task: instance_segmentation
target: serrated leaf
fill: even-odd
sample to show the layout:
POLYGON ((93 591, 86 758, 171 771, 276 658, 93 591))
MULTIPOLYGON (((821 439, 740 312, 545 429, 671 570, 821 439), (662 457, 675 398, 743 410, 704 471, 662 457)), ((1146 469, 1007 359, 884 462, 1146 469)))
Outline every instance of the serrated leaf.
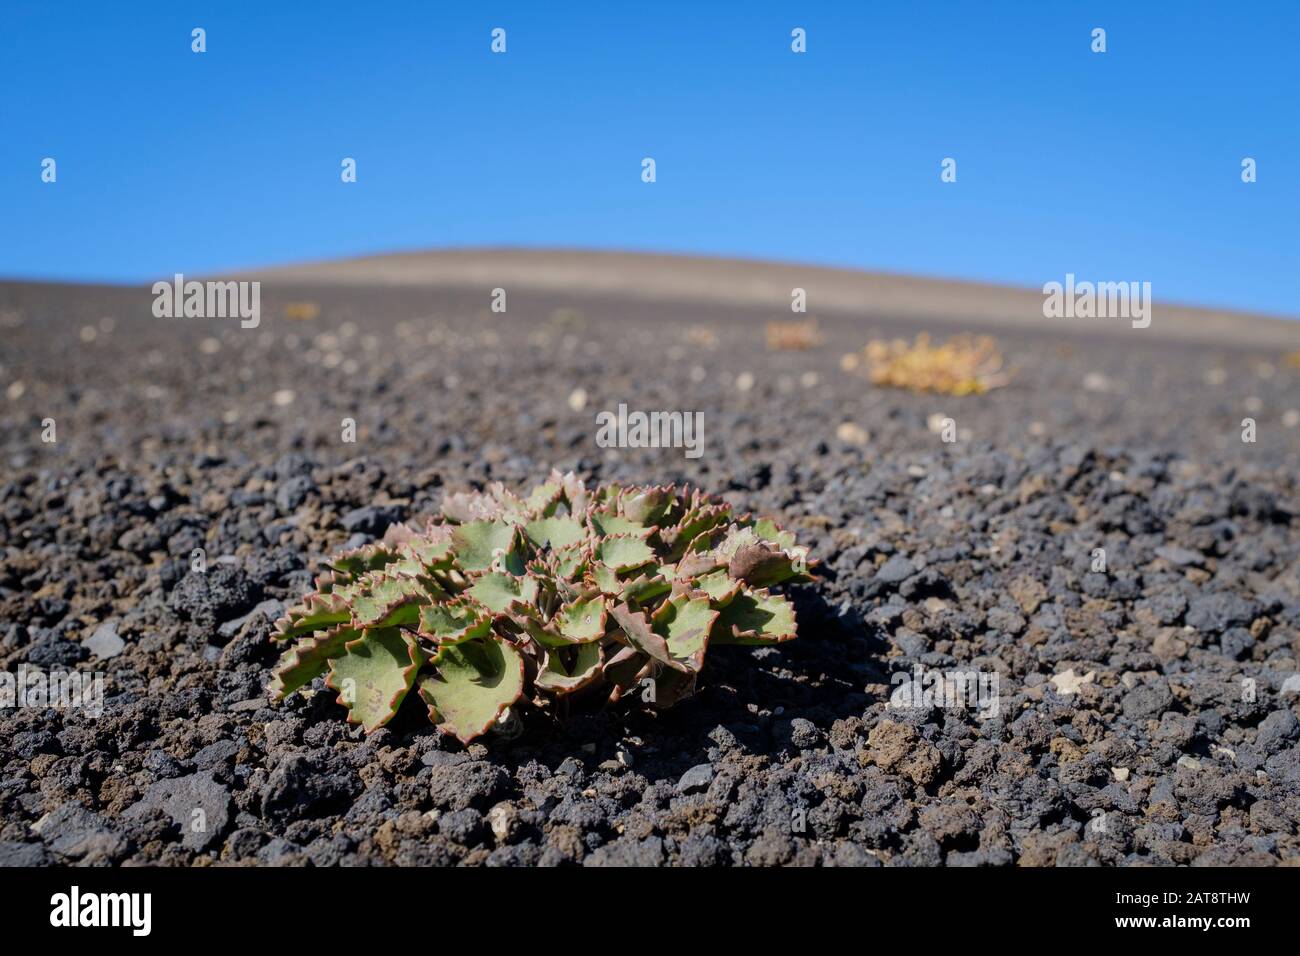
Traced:
POLYGON ((741 589, 741 582, 731 579, 725 571, 719 570, 704 575, 695 579, 694 584, 695 588, 707 594, 716 609, 725 607, 741 589))
POLYGON ((713 627, 712 642, 722 644, 763 645, 779 643, 795 637, 796 627, 794 608, 786 598, 763 591, 742 590, 720 613, 713 627))
POLYGON ((685 554, 675 566, 674 577, 680 580, 687 580, 699 577, 720 568, 726 568, 727 562, 721 559, 713 551, 704 551, 685 554))
POLYGON ((491 632, 493 619, 478 606, 461 601, 451 601, 425 606, 420 609, 419 630, 420 634, 440 644, 458 643, 467 640, 484 637, 491 632))
POLYGON ((546 517, 553 515, 557 506, 563 495, 563 481, 558 475, 554 475, 548 481, 533 488, 525 499, 525 505, 528 510, 546 517))
POLYGON ((361 724, 366 731, 370 732, 385 724, 392 718, 414 682, 416 673, 425 660, 425 655, 414 639, 394 627, 363 631, 361 637, 345 645, 345 652, 330 663, 327 685, 340 693, 336 701, 349 709, 348 722, 361 724))
POLYGON ((793 556, 777 549, 763 541, 741 544, 731 556, 728 567, 728 575, 733 579, 743 581, 750 587, 765 588, 781 583, 796 576, 793 556))
POLYGON ((779 528, 773 520, 767 518, 763 518, 754 522, 753 528, 758 537, 773 544, 779 549, 787 551, 795 547, 796 539, 794 533, 779 528))
POLYGON ((346 644, 360 637, 360 632, 349 626, 343 626, 300 639, 283 654, 273 673, 273 677, 267 689, 273 700, 281 700, 325 672, 330 659, 344 653, 346 644))
POLYGON ((468 743, 488 730, 504 711, 522 696, 524 684, 524 659, 517 649, 500 638, 491 637, 442 648, 434 665, 434 671, 420 679, 419 693, 428 706, 431 720, 441 728, 453 734, 463 743, 468 743))
POLYGON ((552 549, 562 549, 578 543, 585 539, 585 532, 582 526, 576 519, 569 517, 546 517, 526 523, 523 528, 531 541, 540 548, 549 545, 552 549))
POLYGON ((531 577, 519 577, 497 572, 492 572, 479 577, 465 593, 495 613, 506 613, 514 602, 532 603, 537 597, 537 581, 531 577))
POLYGON ((579 599, 561 608, 555 616, 555 623, 559 633, 573 643, 584 643, 598 640, 604 635, 607 615, 603 596, 597 596, 579 599))
POLYGON ((301 604, 288 610, 285 616, 276 622, 273 636, 278 640, 285 640, 301 636, 319 630, 328 629, 351 621, 351 613, 346 598, 336 593, 323 594, 313 593, 304 598, 301 604))
POLYGON ((377 542, 349 551, 344 552, 330 559, 327 565, 334 573, 336 585, 350 583, 365 574, 383 569, 386 565, 398 560, 399 556, 395 550, 377 542))
POLYGON ((705 549, 696 546, 701 536, 725 522, 730 516, 731 510, 729 506, 722 504, 699 507, 688 512, 674 528, 661 532, 661 537, 669 551, 667 561, 678 561, 690 551, 705 549))
POLYGON ((628 644, 655 660, 676 669, 680 669, 683 665, 676 661, 671 653, 663 636, 653 630, 644 612, 636 611, 624 604, 612 606, 609 612, 619 626, 620 632, 628 644))
POLYGON ((451 567, 454 561, 453 544, 450 531, 444 536, 437 538, 421 537, 408 541, 402 545, 403 552, 421 565, 424 571, 445 570, 451 567))
POLYGON ((611 596, 618 596, 622 594, 623 584, 614 569, 600 562, 593 562, 589 569, 590 578, 602 593, 611 596))
POLYGON ((574 692, 590 685, 602 676, 603 652, 600 643, 585 643, 566 648, 554 648, 546 650, 544 665, 539 671, 535 681, 536 687, 560 696, 574 692))
POLYGON ((413 578, 395 577, 377 577, 359 583, 361 589, 351 604, 353 612, 353 623, 360 628, 377 628, 412 625, 418 620, 420 605, 429 603, 430 597, 422 584, 413 578))
POLYGON ((500 521, 484 521, 480 520, 462 524, 453 529, 452 536, 456 552, 457 564, 466 571, 480 571, 492 567, 499 554, 514 555, 517 536, 516 526, 500 521))
POLYGON ((618 595, 624 602, 635 601, 640 604, 645 604, 664 594, 669 592, 672 588, 671 582, 663 575, 657 572, 656 568, 651 567, 637 573, 635 577, 623 583, 618 595))
POLYGON ((630 535, 615 535, 598 540, 594 551, 594 558, 620 573, 637 568, 653 560, 655 556, 654 550, 642 537, 630 535))
POLYGON ((589 565, 589 557, 582 546, 572 546, 554 552, 552 556, 556 573, 564 580, 576 580, 582 576, 589 565))
POLYGON ((642 534, 647 530, 645 524, 607 510, 593 510, 589 515, 588 520, 597 533, 604 536, 620 534, 642 534))
POLYGON ((626 489, 619 497, 619 510, 626 518, 644 527, 661 524, 670 510, 676 503, 675 490, 673 486, 626 489))
POLYGON ((719 615, 719 611, 711 607, 708 596, 700 595, 696 597, 679 596, 664 602, 651 618, 652 629, 664 639, 667 649, 675 662, 686 669, 698 672, 702 666, 712 626, 719 615))

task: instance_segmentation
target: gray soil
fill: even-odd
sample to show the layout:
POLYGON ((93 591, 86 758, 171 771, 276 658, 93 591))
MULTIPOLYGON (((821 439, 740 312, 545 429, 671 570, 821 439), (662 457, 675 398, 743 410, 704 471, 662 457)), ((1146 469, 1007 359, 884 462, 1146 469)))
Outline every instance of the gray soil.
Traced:
POLYGON ((952 399, 874 388, 839 362, 873 336, 914 335, 917 317, 846 311, 819 316, 826 342, 805 352, 768 352, 762 327, 780 308, 548 291, 512 292, 507 315, 490 314, 486 290, 267 281, 260 329, 240 330, 237 319, 154 319, 148 290, 0 283, 0 666, 102 671, 107 696, 102 717, 35 706, 0 710, 0 864, 415 864, 984 865, 1267 864, 1300 860, 1300 677, 1300 565, 1300 375, 1278 348, 1171 339, 1136 330, 997 329, 1015 381, 988 396, 952 399), (557 717, 530 711, 523 736, 464 745, 438 735, 417 705, 368 738, 347 724, 330 691, 269 704, 270 624, 335 550, 380 536, 389 523, 436 511, 444 493, 495 481, 529 487, 556 466, 592 481, 689 482, 792 527, 822 562, 817 582, 794 589, 800 638, 776 649, 713 648, 696 696, 663 713, 631 700, 557 717), (703 411, 705 450, 697 461, 674 449, 606 450, 595 446, 595 411, 629 409, 703 411), (891 707, 897 675, 918 668, 998 674, 997 715, 967 707, 891 707), (319 318, 290 322, 280 310, 297 299, 321 303, 319 318), (962 440, 946 444, 929 425, 932 415, 952 416, 962 440), (356 419, 356 444, 341 442, 341 419, 356 419), (1257 421, 1258 441, 1241 441, 1244 417, 1257 421), (207 552, 207 573, 190 571, 190 553, 207 552), (45 418, 56 420, 57 443, 40 441, 45 418))

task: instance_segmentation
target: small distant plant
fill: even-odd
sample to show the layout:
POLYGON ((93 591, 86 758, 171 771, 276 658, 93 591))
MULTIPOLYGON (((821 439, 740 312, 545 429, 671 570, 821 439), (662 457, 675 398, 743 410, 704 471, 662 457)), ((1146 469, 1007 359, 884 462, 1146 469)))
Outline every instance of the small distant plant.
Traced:
POLYGON ((1010 376, 1003 371, 1003 358, 992 338, 960 335, 938 345, 932 345, 928 333, 919 333, 913 345, 901 339, 891 341, 873 340, 867 344, 860 361, 857 355, 846 356, 845 368, 851 369, 864 365, 871 381, 878 385, 959 396, 984 393, 1007 384, 1010 376))
POLYGON ((686 338, 689 344, 698 348, 713 349, 718 346, 718 337, 715 331, 707 326, 695 325, 686 330, 686 338))
POLYGON ((550 314, 549 321, 554 328, 560 331, 578 331, 585 327, 586 323, 584 315, 581 311, 570 308, 556 308, 550 314))
POLYGON ((771 321, 766 324, 765 334, 767 349, 773 351, 806 350, 821 344, 822 339, 816 319, 809 319, 789 321, 771 321))
POLYGON ((284 307, 284 316, 287 320, 300 321, 310 321, 316 319, 320 313, 320 306, 314 302, 305 301, 287 303, 284 307))
POLYGON ((693 692, 708 648, 716 644, 769 645, 795 638, 796 620, 791 602, 769 588, 807 578, 806 552, 770 520, 734 514, 729 505, 692 489, 606 485, 591 491, 573 475, 556 473, 521 499, 496 483, 484 494, 452 494, 423 530, 395 525, 383 541, 335 556, 305 599, 277 623, 273 637, 288 644, 268 689, 278 701, 323 674, 354 722, 371 732, 389 721, 413 689, 438 727, 467 743, 510 718, 522 702, 543 708, 577 692, 615 700, 635 691, 650 704, 665 708, 693 692))

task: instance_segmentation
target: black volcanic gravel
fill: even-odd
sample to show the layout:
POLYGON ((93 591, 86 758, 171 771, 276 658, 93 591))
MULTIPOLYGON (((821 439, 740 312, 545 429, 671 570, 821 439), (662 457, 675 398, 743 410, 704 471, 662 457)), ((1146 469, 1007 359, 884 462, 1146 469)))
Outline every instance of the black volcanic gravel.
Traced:
POLYGON ((873 335, 911 334, 915 327, 883 318, 821 317, 827 343, 806 352, 766 352, 760 311, 512 294, 510 315, 490 315, 485 293, 383 289, 264 289, 262 327, 243 331, 236 320, 154 320, 147 291, 0 285, 0 664, 103 671, 108 698, 101 718, 37 707, 0 710, 0 863, 891 865, 1271 864, 1300 858, 1300 665, 1300 373, 1274 354, 1210 347, 1053 334, 999 336, 1017 376, 1009 389, 957 400, 875 389, 840 367, 840 356, 873 335), (791 526, 822 562, 819 582, 795 590, 801 636, 777 649, 714 648, 697 696, 659 715, 628 703, 556 719, 530 712, 522 737, 461 744, 439 737, 416 706, 368 738, 346 724, 329 691, 269 705, 270 623, 306 589, 324 557, 437 507, 444 492, 496 481, 529 486, 555 466, 594 480, 688 481, 791 526), (596 448, 594 413, 622 402, 634 409, 703 411, 705 454, 596 448), (889 707, 895 675, 917 667, 998 674, 999 710, 889 707), (319 319, 287 322, 277 310, 289 299, 321 302, 319 319), (953 416, 963 439, 944 445, 929 420, 953 416), (1258 420, 1258 442, 1239 440, 1245 416, 1258 420), (44 418, 56 419, 58 443, 39 441, 44 418), (343 418, 356 420, 356 444, 340 441, 343 418), (190 570, 194 548, 207 553, 206 573, 190 570))

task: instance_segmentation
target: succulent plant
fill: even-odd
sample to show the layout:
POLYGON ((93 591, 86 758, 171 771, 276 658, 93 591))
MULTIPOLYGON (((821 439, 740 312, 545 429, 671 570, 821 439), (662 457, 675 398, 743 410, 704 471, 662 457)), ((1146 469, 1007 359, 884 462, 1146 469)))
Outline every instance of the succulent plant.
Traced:
POLYGON ((451 494, 423 530, 396 524, 380 542, 337 555, 316 581, 316 589, 277 622, 273 637, 287 644, 269 691, 279 701, 323 674, 350 719, 370 732, 388 722, 413 690, 437 726, 466 743, 514 717, 522 704, 546 708, 573 694, 616 700, 634 692, 656 707, 667 707, 693 692, 708 648, 716 644, 768 645, 796 637, 793 605, 771 587, 808 578, 806 552, 771 520, 734 514, 729 505, 690 488, 604 486, 590 491, 573 474, 555 474, 522 498, 495 483, 485 493, 451 494))

